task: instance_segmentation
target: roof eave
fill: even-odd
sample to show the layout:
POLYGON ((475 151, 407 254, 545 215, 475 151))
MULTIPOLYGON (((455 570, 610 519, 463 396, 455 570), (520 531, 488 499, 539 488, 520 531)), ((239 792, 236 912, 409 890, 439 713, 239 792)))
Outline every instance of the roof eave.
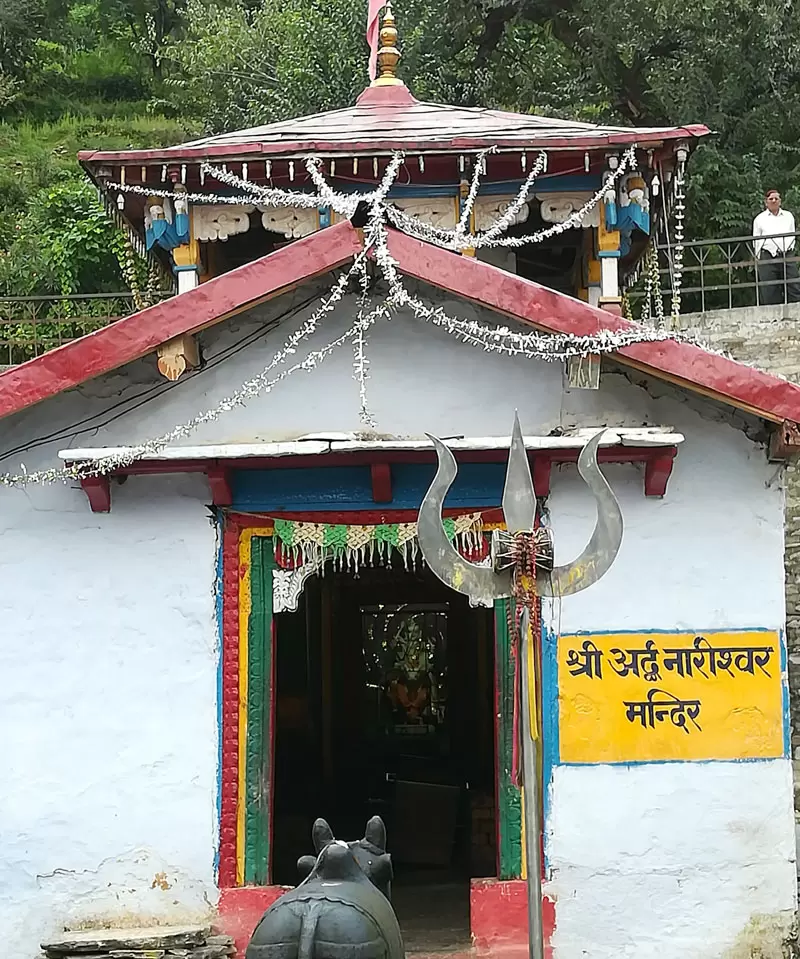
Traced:
POLYGON ((443 140, 415 139, 358 140, 350 141, 315 140, 291 141, 284 143, 235 143, 211 146, 173 147, 162 149, 115 151, 79 151, 78 160, 87 168, 101 164, 138 163, 145 165, 152 163, 180 163, 187 160, 250 158, 254 156, 295 158, 314 154, 349 155, 376 155, 398 151, 429 152, 454 152, 485 149, 494 146, 503 151, 550 149, 565 151, 596 149, 632 145, 647 146, 673 140, 697 140, 712 133, 705 125, 688 125, 684 127, 660 130, 638 131, 566 137, 462 137, 443 140))
POLYGON ((348 221, 330 227, 200 285, 194 289, 159 303, 0 373, 0 418, 10 415, 151 353, 164 343, 176 337, 197 332, 241 311, 278 296, 315 277, 335 269, 352 260, 362 248, 360 235, 348 221))

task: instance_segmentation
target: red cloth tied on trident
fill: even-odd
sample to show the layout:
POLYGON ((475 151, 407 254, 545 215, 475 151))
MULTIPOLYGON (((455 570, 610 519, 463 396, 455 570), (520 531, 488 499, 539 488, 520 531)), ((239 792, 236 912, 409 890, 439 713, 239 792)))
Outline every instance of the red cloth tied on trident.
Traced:
POLYGON ((369 72, 370 80, 374 80, 377 75, 377 58, 379 42, 380 23, 379 20, 381 11, 385 5, 385 0, 368 0, 369 4, 368 8, 367 29, 366 35, 368 44, 370 48, 369 67, 369 72))

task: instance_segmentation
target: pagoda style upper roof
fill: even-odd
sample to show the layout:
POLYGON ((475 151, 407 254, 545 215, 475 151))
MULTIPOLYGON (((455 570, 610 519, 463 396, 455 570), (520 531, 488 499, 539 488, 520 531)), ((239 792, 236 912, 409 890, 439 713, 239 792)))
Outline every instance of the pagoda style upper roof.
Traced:
POLYGON ((172 163, 188 159, 305 156, 312 154, 354 156, 399 150, 411 152, 473 151, 494 147, 514 150, 619 148, 627 145, 656 146, 667 140, 691 140, 710 134, 707 126, 636 128, 609 126, 514 113, 485 108, 435 104, 416 100, 404 85, 367 87, 354 106, 205 138, 163 149, 118 151, 82 151, 79 156, 83 163, 155 162, 172 163))

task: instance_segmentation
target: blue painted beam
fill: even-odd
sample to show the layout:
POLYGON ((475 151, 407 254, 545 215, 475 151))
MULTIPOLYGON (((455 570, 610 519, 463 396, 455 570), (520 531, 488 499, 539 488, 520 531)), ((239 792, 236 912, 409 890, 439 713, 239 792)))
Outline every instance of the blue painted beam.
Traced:
MULTIPOLYGON (((417 509, 435 474, 435 465, 392 464, 392 499, 390 503, 374 504, 370 468, 366 466, 301 469, 235 470, 232 476, 233 508, 244 511, 261 512, 336 511, 417 509)), ((459 465, 458 476, 444 504, 450 508, 495 507, 500 505, 506 467, 503 463, 459 465)))

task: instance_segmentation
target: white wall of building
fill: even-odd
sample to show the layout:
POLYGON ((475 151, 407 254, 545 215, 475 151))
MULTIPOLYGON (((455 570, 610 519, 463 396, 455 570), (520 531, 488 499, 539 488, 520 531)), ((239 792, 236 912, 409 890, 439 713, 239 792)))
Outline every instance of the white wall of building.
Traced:
MULTIPOLYGON (((213 910, 218 747, 216 694, 218 647, 214 602, 216 535, 206 507, 210 499, 203 477, 135 477, 114 488, 111 514, 91 514, 83 492, 66 486, 0 491, 3 641, 0 645, 0 729, 8 757, 0 784, 0 925, 8 959, 32 959, 40 939, 69 923, 197 919, 213 910)), ((509 435, 515 407, 528 434, 575 426, 666 425, 685 433, 665 500, 646 499, 641 468, 622 464, 605 469, 626 514, 626 537, 614 568, 597 587, 564 601, 550 623, 563 631, 783 626, 783 497, 780 472, 744 434, 665 390, 636 388, 621 374, 605 374, 600 392, 563 391, 561 366, 486 354, 403 316, 371 332, 369 398, 380 435, 509 435)), ((783 928, 794 904, 794 845, 790 765, 789 761, 556 768, 548 845, 557 905, 556 959, 618 955, 721 959, 759 921, 783 928)), ((287 308, 286 298, 205 334, 203 346, 211 367, 168 388, 156 374, 153 356, 2 422, 4 451, 64 428, 64 437, 0 461, 0 470, 54 465, 58 448, 132 443, 158 434, 213 405, 265 365, 291 329, 284 324, 216 366, 214 358, 287 308), (154 387, 164 394, 109 424, 90 419, 82 436, 67 427, 154 387)), ((313 372, 295 374, 267 395, 197 431, 187 443, 292 439, 311 432, 362 430, 350 348, 342 348, 313 372)), ((591 532, 595 509, 573 466, 554 471, 549 507, 561 563, 578 554, 591 532)), ((311 342, 316 349, 344 329, 345 316, 333 315, 311 342)), ((465 316, 478 315, 474 307, 451 302, 447 306, 465 316)))
POLYGON ((65 488, 0 494, 1 574, 0 711, 3 765, 0 789, 0 928, 9 959, 34 959, 40 941, 70 924, 195 919, 208 914, 215 899, 213 864, 216 822, 216 646, 214 602, 215 531, 204 514, 205 488, 200 478, 158 478, 154 485, 134 478, 126 486, 126 495, 108 516, 91 515, 78 492, 65 488))

